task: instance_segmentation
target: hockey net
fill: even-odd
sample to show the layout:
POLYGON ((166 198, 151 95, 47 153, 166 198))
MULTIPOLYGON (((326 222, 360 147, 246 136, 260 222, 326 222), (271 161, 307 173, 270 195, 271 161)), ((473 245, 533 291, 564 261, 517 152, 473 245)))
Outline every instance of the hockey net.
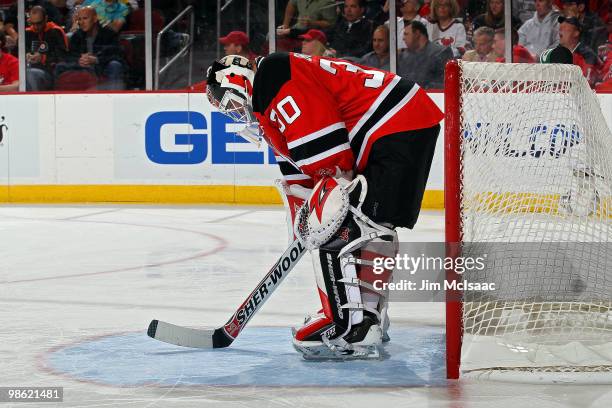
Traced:
POLYGON ((612 135, 604 119, 597 98, 577 67, 568 65, 473 63, 453 61, 447 65, 445 92, 445 169, 446 241, 460 243, 462 255, 486 256, 486 269, 453 276, 453 279, 496 283, 496 291, 463 292, 461 300, 447 303, 447 360, 449 377, 469 376, 524 381, 612 382, 612 376, 612 180, 612 135))

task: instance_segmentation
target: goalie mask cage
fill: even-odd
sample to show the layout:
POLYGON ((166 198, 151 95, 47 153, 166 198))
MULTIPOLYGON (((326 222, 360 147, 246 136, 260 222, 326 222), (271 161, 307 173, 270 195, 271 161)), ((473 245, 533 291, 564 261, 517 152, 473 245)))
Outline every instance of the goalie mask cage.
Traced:
POLYGON ((447 374, 449 378, 468 377, 530 382, 612 382, 612 254, 609 250, 612 228, 612 135, 604 119, 597 99, 576 65, 476 63, 452 61, 446 67, 445 90, 445 198, 447 243, 460 243, 452 256, 487 255, 483 271, 467 271, 461 275, 451 273, 450 279, 496 283, 496 291, 462 292, 459 297, 447 295, 447 374))

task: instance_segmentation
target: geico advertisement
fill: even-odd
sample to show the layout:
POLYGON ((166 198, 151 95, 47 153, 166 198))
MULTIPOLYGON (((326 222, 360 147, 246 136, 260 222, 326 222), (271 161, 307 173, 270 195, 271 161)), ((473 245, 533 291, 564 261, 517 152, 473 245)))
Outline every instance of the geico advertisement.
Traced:
POLYGON ((218 112, 211 112, 211 117, 208 121, 203 114, 198 112, 176 111, 165 111, 152 113, 147 119, 145 125, 145 149, 147 157, 154 163, 168 165, 185 165, 209 162, 213 164, 253 164, 276 163, 272 154, 269 154, 267 161, 263 151, 241 151, 237 148, 233 150, 231 145, 249 143, 244 139, 229 130, 236 130, 239 125, 235 124, 228 118, 218 112))
POLYGON ((124 111, 115 113, 116 130, 115 149, 115 177, 125 179, 178 179, 191 182, 196 181, 213 184, 251 184, 268 185, 280 174, 272 151, 264 145, 258 147, 235 134, 241 127, 223 114, 211 110, 207 104, 202 104, 201 109, 173 109, 153 110, 133 116, 140 117, 142 121, 135 134, 129 135, 129 129, 135 130, 133 124, 135 117, 128 117, 124 111))

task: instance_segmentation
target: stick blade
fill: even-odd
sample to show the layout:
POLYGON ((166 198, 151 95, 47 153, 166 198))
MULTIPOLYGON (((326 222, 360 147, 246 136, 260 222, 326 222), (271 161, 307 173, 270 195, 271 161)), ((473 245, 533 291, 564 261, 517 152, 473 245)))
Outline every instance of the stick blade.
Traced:
POLYGON ((148 336, 157 340, 178 346, 194 348, 209 349, 215 347, 213 337, 215 330, 203 329, 195 329, 174 325, 163 321, 153 320, 149 325, 147 332, 148 336))

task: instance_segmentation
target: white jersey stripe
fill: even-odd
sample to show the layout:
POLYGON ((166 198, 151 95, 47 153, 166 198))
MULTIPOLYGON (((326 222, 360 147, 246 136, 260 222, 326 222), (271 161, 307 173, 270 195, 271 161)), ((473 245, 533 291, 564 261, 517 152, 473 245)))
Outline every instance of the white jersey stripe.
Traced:
POLYGON ((326 151, 316 155, 296 162, 298 166, 309 165, 338 153, 345 150, 351 150, 349 143, 344 143, 326 151))
POLYGON ((379 107, 382 102, 402 79, 397 74, 372 104, 369 108, 367 112, 362 116, 349 133, 349 141, 351 141, 357 133, 371 116, 379 107))
POLYGON ((292 175, 284 175, 283 177, 284 179, 289 181, 302 180, 307 180, 311 179, 311 177, 307 175, 303 174, 294 174, 292 175))
POLYGON ((363 154, 368 143, 370 136, 385 123, 411 100, 420 88, 415 82, 412 88, 400 102, 386 113, 381 119, 368 130, 361 145, 359 154, 356 160, 356 167, 360 167, 360 161, 362 160, 363 154))
POLYGON ((311 141, 319 137, 332 132, 339 129, 345 128, 345 122, 338 122, 303 137, 297 140, 292 141, 287 143, 288 148, 292 149, 303 144, 311 141))

